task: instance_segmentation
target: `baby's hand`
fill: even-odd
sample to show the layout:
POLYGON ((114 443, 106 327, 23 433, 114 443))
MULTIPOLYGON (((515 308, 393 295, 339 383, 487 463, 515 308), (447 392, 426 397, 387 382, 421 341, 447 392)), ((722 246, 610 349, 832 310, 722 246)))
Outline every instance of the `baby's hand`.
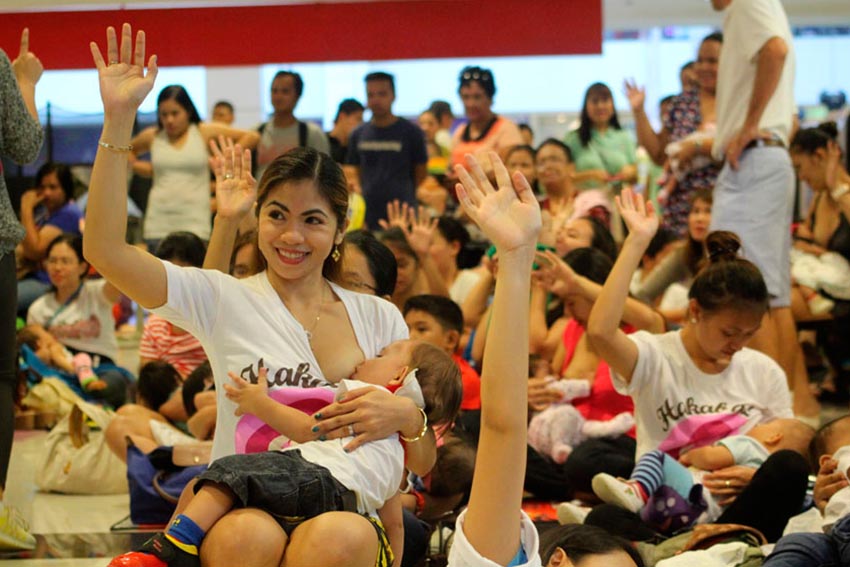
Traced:
POLYGON ((225 394, 226 398, 237 404, 235 415, 239 416, 247 413, 252 414, 256 414, 259 407, 268 397, 267 368, 260 368, 257 384, 253 384, 232 372, 227 373, 234 384, 224 384, 225 394))

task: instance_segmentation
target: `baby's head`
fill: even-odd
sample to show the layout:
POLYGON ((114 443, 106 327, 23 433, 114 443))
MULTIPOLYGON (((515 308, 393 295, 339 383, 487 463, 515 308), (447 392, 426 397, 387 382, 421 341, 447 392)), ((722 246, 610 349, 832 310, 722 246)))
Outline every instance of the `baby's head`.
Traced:
POLYGON ((18 350, 24 345, 29 347, 40 360, 46 360, 50 358, 49 347, 55 339, 40 325, 33 324, 25 326, 17 331, 16 340, 18 350))
POLYGON ((804 456, 808 456, 808 449, 815 432, 813 428, 794 418, 779 418, 764 424, 756 425, 746 434, 763 444, 770 453, 785 449, 795 451, 804 456))
POLYGON ((811 442, 809 457, 814 470, 818 470, 823 460, 830 457, 842 447, 850 444, 850 415, 846 415, 827 423, 818 430, 811 442))
POLYGON ((417 370, 416 377, 422 391, 425 402, 425 412, 430 424, 451 423, 459 411, 462 398, 462 385, 460 371, 457 365, 445 351, 429 343, 407 339, 393 342, 383 349, 378 357, 365 360, 357 366, 350 378, 385 387, 399 385, 413 368, 417 370))

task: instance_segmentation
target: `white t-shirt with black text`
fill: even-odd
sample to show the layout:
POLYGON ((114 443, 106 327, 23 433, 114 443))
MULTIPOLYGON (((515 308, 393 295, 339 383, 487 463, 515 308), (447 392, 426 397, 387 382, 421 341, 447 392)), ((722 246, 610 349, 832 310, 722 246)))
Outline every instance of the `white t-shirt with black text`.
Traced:
POLYGON ((616 391, 634 398, 637 433, 637 458, 649 451, 658 449, 676 458, 682 453, 693 448, 711 445, 723 438, 746 433, 755 425, 774 419, 793 417, 791 401, 785 376, 778 364, 762 353, 746 348, 736 353, 725 370, 716 374, 705 373, 696 366, 686 351, 679 331, 656 335, 642 330, 627 336, 638 347, 638 358, 630 384, 612 370, 612 380, 616 391))
MULTIPOLYGON (((224 397, 222 385, 229 382, 228 370, 256 383, 260 366, 268 368, 268 383, 271 390, 284 387, 305 388, 323 387, 334 388, 324 377, 311 349, 304 329, 289 311, 271 285, 265 271, 249 278, 239 280, 218 271, 179 267, 163 261, 167 275, 168 298, 166 304, 152 311, 197 337, 209 357, 217 389, 217 421, 212 453, 213 460, 236 452, 235 434, 240 421, 248 416, 234 416, 236 405, 224 397)), ((372 296, 351 292, 329 282, 334 292, 344 304, 360 348, 366 359, 376 357, 388 343, 408 338, 408 329, 398 309, 386 300, 372 296)))

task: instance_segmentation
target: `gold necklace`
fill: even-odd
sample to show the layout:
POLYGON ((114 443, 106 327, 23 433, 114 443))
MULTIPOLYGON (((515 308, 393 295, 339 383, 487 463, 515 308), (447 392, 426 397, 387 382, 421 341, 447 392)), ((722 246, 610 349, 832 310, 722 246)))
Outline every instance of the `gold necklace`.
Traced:
POLYGON ((315 319, 310 329, 308 329, 302 325, 302 327, 306 335, 309 343, 313 338, 313 333, 316 329, 320 319, 323 302, 325 286, 323 285, 321 292, 320 300, 319 305, 315 319))

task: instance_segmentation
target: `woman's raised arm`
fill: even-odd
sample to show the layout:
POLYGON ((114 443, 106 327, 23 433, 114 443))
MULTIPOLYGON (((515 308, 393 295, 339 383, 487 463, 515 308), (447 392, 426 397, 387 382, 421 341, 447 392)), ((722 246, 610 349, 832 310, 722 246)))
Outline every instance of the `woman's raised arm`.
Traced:
POLYGON ((587 328, 589 338, 594 349, 626 382, 630 382, 638 357, 637 347, 618 326, 623 318, 630 280, 651 240, 657 231, 659 220, 650 202, 644 202, 642 197, 636 194, 630 189, 625 189, 616 200, 623 219, 629 230, 629 234, 611 272, 608 277, 592 308, 587 328))
POLYGON ((103 58, 99 47, 94 41, 90 45, 93 59, 98 71, 101 96, 104 108, 104 124, 92 173, 86 217, 86 229, 84 237, 84 254, 87 260, 105 277, 125 294, 147 308, 159 307, 167 301, 167 285, 165 269, 162 263, 152 255, 127 243, 125 237, 127 218, 127 171, 133 125, 138 107, 153 87, 157 72, 156 56, 151 56, 145 73, 145 33, 138 30, 134 49, 130 25, 125 23, 122 28, 120 49, 114 28, 107 28, 107 63, 103 58))
POLYGON ((497 247, 500 265, 488 334, 481 385, 482 404, 480 440, 469 504, 461 527, 466 539, 478 554, 501 565, 506 565, 516 556, 520 546, 519 520, 525 469, 527 427, 528 325, 520 322, 528 321, 531 268, 541 221, 539 206, 527 181, 520 173, 510 176, 496 153, 491 151, 490 156, 498 187, 494 188, 475 159, 467 155, 468 170, 456 165, 459 178, 458 196, 466 212, 497 247))

